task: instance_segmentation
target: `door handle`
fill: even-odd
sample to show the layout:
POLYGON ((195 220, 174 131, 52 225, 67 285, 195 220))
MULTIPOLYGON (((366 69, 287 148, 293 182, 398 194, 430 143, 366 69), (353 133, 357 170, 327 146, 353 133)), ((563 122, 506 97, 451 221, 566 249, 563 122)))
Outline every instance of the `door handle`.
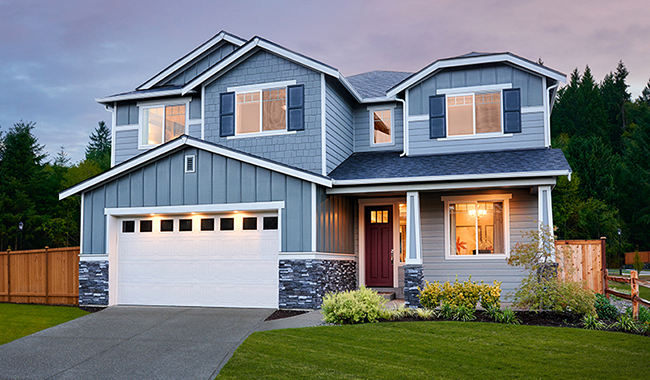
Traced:
POLYGON ((391 263, 393 266, 394 262, 394 249, 391 249, 391 263))

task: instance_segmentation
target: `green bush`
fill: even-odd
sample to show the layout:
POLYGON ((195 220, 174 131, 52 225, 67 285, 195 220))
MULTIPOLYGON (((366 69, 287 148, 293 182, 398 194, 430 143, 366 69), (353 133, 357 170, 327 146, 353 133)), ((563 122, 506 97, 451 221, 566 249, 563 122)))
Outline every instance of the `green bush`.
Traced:
POLYGON ((643 270, 644 264, 641 260, 640 257, 638 249, 635 253, 635 255, 633 261, 633 268, 639 273, 643 270))
POLYGON ((516 315, 514 311, 508 307, 506 307, 506 308, 496 314, 496 321, 500 323, 511 324, 519 324, 520 322, 516 315))
POLYGON ((618 316, 617 321, 610 326, 610 328, 622 331, 629 332, 637 332, 638 328, 636 323, 631 316, 626 315, 622 314, 618 316))
POLYGON ((606 326, 603 322, 599 320, 598 316, 596 314, 593 314, 589 315, 585 315, 583 318, 583 326, 585 329, 596 330, 601 330, 605 328, 606 328, 606 326))
POLYGON ((386 302, 385 298, 374 291, 362 285, 359 290, 334 293, 328 293, 323 297, 322 312, 326 323, 349 324, 375 322, 382 317, 382 310, 386 302))
POLYGON ((426 308, 433 310, 439 307, 441 303, 446 303, 455 308, 462 306, 474 309, 480 299, 481 305, 484 309, 494 306, 498 307, 500 305, 501 283, 494 280, 494 285, 472 282, 471 277, 461 284, 456 277, 452 285, 448 281, 441 285, 437 280, 432 284, 427 281, 424 289, 419 289, 420 293, 419 297, 421 305, 426 308))
MULTIPOLYGON (((650 311, 647 307, 639 306, 638 321, 640 323, 650 322, 650 311)), ((625 315, 629 317, 630 318, 632 318, 632 309, 633 308, 629 307, 625 309, 625 315)))
POLYGON ((596 313, 599 319, 604 320, 614 320, 619 314, 618 309, 610 303, 609 299, 604 295, 600 294, 596 294, 595 297, 594 305, 596 313))

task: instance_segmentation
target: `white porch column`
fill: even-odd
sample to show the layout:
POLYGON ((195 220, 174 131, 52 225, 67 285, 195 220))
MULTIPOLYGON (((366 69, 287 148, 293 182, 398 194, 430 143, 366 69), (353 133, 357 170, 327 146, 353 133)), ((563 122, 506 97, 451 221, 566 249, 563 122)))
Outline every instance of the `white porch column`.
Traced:
POLYGON ((422 265, 421 244, 420 208, 419 193, 420 192, 414 191, 412 192, 407 192, 407 201, 406 244, 406 265, 422 265))
POLYGON ((552 211, 551 190, 551 186, 538 186, 538 221, 541 226, 546 226, 552 234, 553 231, 553 218, 552 211))

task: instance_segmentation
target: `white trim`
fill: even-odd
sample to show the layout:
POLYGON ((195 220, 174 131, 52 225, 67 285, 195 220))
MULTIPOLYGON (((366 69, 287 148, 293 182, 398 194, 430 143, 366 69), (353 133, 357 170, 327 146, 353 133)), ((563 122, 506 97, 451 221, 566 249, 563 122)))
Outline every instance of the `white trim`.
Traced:
POLYGON ((427 114, 422 114, 424 115, 413 115, 408 117, 408 121, 414 121, 412 122, 423 121, 428 121, 429 117, 427 114))
POLYGON ((351 260, 356 261, 356 256, 352 254, 328 253, 324 252, 279 252, 279 260, 315 260, 319 259, 326 260, 351 260))
POLYGON ((359 272, 359 277, 358 281, 359 285, 365 285, 365 206, 372 206, 393 205, 393 253, 394 257, 393 264, 393 287, 398 287, 399 281, 398 276, 400 240, 399 239, 399 203, 404 203, 407 201, 402 197, 395 197, 393 198, 373 198, 359 199, 358 202, 359 209, 358 210, 359 215, 358 220, 359 250, 358 264, 359 272))
POLYGON ((143 89, 149 89, 170 76, 175 72, 201 55, 215 46, 223 40, 229 42, 238 47, 245 43, 245 40, 238 38, 223 31, 218 34, 182 58, 166 68, 158 74, 137 88, 138 90, 143 89))
POLYGON ((196 171, 196 155, 187 155, 183 158, 185 158, 184 172, 187 173, 195 173, 196 171), (191 170, 188 170, 188 163, 191 159, 192 163, 192 167, 191 170))
POLYGON ((274 201, 270 202, 233 203, 193 205, 165 206, 135 207, 113 208, 105 208, 104 215, 119 216, 125 216, 148 215, 152 213, 157 214, 171 215, 180 214, 188 214, 193 212, 200 213, 219 213, 237 211, 274 211, 282 209, 286 206, 284 201, 274 201))
POLYGON ((119 253, 118 251, 119 247, 118 241, 119 231, 119 222, 118 218, 108 215, 106 218, 106 228, 108 251, 108 256, 109 266, 108 270, 109 294, 108 305, 112 306, 117 304, 118 296, 118 283, 117 285, 119 261, 118 263, 119 253))
POLYGON ((262 83, 251 85, 235 86, 231 87, 227 87, 227 92, 233 92, 240 93, 253 92, 270 89, 280 88, 285 87, 297 84, 296 80, 290 80, 288 81, 270 82, 266 83, 262 83))
POLYGON ((227 140, 248 138, 259 137, 272 136, 289 135, 296 134, 296 131, 278 130, 274 131, 267 131, 263 132, 247 133, 230 136, 227 136, 227 140))
POLYGON ((88 262, 105 261, 109 261, 109 255, 107 254, 81 254, 78 256, 80 262, 88 262))
MULTIPOLYGON (((191 98, 184 97, 186 98, 177 98, 161 100, 154 100, 139 102, 136 104, 139 108, 138 113, 139 120, 138 139, 138 150, 147 150, 159 146, 168 142, 169 141, 164 141, 160 144, 142 144, 144 124, 143 125, 144 120, 143 115, 145 110, 153 108, 158 108, 163 107, 163 115, 165 115, 165 108, 168 107, 183 105, 185 106, 185 117, 184 134, 188 135, 189 121, 189 105, 191 98)), ((162 134, 163 140, 165 135, 165 127, 163 123, 162 130, 162 134)), ((165 116, 163 116, 163 121, 165 120, 165 116)))
MULTIPOLYGON (((510 249, 510 231, 509 204, 512 194, 480 194, 482 195, 460 196, 441 196, 441 201, 444 202, 444 240, 445 260, 486 260, 495 259, 500 260, 509 257, 510 249), (451 243, 449 230, 450 231, 449 202, 472 202, 486 201, 502 201, 504 205, 503 213, 504 217, 503 225, 504 231, 504 253, 500 254, 452 255, 450 248, 451 243)), ((476 233, 478 234, 478 229, 476 233)))
POLYGON ((494 138, 513 137, 512 133, 505 134, 501 132, 496 132, 492 133, 485 133, 469 135, 461 135, 442 138, 437 138, 436 141, 442 141, 463 140, 470 140, 479 139, 494 138))
POLYGON ((365 98, 360 101, 360 103, 364 104, 375 103, 392 102, 396 100, 396 98, 394 97, 376 97, 372 98, 365 98))
POLYGON ((316 253, 317 247, 317 223, 318 219, 317 210, 317 191, 316 184, 312 183, 311 186, 311 250, 316 253))
POLYGON ((112 108, 108 107, 105 108, 113 114, 111 116, 112 122, 111 129, 112 127, 111 136, 111 167, 115 166, 116 156, 116 119, 117 103, 113 102, 112 108))
POLYGON ((326 121, 326 85, 325 74, 321 73, 321 124, 321 175, 327 175, 327 149, 326 151, 327 144, 326 121))
POLYGON ((541 113, 545 112, 545 106, 532 106, 528 107, 521 107, 521 112, 522 114, 533 113, 541 113))
POLYGON ((542 86, 544 90, 543 93, 543 109, 544 115, 543 119, 544 127, 544 137, 545 147, 550 147, 550 120, 549 101, 548 97, 549 93, 547 86, 547 82, 546 77, 542 77, 542 86))
POLYGON ((361 186, 337 187, 326 189, 326 194, 331 195, 365 194, 382 193, 401 193, 411 191, 453 190, 504 187, 525 187, 543 185, 548 185, 553 186, 556 182, 555 178, 541 178, 537 179, 514 179, 508 180, 476 182, 472 181, 463 182, 443 183, 410 184, 400 185, 361 186))
POLYGON ((457 175, 435 176, 409 177, 382 178, 349 180, 333 180, 333 185, 338 186, 383 184, 395 183, 432 182, 438 182, 470 180, 496 179, 501 178, 511 178, 516 177, 520 178, 541 177, 568 175, 571 172, 567 170, 556 170, 552 171, 541 171, 519 172, 496 173, 482 174, 469 174, 457 175))
POLYGON ((370 147, 376 147, 395 146, 395 112, 396 104, 388 104, 386 105, 375 105, 366 107, 369 114, 369 137, 370 147), (390 117, 391 129, 390 133, 391 141, 384 143, 374 143, 374 120, 373 113, 376 111, 386 111, 386 110, 390 111, 390 117))
POLYGON ((203 141, 182 137, 172 141, 149 152, 143 154, 134 158, 114 169, 111 169, 101 174, 82 182, 59 193, 59 200, 63 199, 83 191, 115 176, 125 172, 135 167, 165 154, 181 146, 189 146, 205 150, 209 152, 221 155, 297 178, 310 182, 316 183, 326 187, 332 187, 332 180, 323 177, 319 175, 311 174, 282 165, 273 163, 263 159, 254 157, 241 153, 219 147, 203 141))
POLYGON ((114 129, 117 131, 123 131, 136 130, 139 128, 139 124, 129 124, 131 125, 116 126, 114 129))
POLYGON ((386 96, 391 97, 423 80, 438 70, 444 68, 451 67, 472 65, 488 63, 507 62, 541 75, 547 76, 556 80, 559 82, 566 83, 566 76, 563 74, 532 63, 510 54, 505 53, 476 57, 463 57, 436 61, 432 64, 426 67, 391 89, 387 92, 386 96))
POLYGON ((126 100, 133 100, 149 98, 156 97, 164 97, 176 95, 186 95, 190 91, 183 93, 181 89, 173 89, 175 90, 154 91, 138 93, 133 93, 121 95, 117 95, 100 98, 95 98, 94 100, 99 103, 105 103, 121 101, 126 100))
POLYGON ((538 223, 540 226, 544 224, 543 215, 544 209, 546 209, 548 216, 548 227, 552 233, 553 224, 552 209, 552 205, 551 194, 552 190, 551 186, 538 186, 537 190, 538 204, 538 223), (544 204, 542 195, 545 191, 547 195, 546 204, 544 204))
POLYGON ((205 85, 202 85, 201 88, 201 139, 204 140, 205 138, 205 85))
MULTIPOLYGON (((136 103, 136 106, 140 107, 149 108, 157 106, 171 106, 175 105, 186 104, 189 108, 189 104, 191 100, 191 97, 176 97, 174 98, 162 99, 141 101, 136 103)), ((189 110, 185 113, 189 114, 189 110)))
POLYGON ((407 192, 407 201, 406 232, 405 265, 418 265, 422 264, 421 232, 420 205, 419 192, 415 191, 413 192, 407 192), (411 235, 414 235, 415 243, 415 247, 411 247, 411 235), (415 258, 409 258, 411 250, 415 250, 415 258), (415 221, 413 226, 410 222, 412 218, 415 221))
POLYGON ((409 157, 410 151, 410 123, 411 119, 410 112, 409 107, 410 109, 410 91, 408 88, 405 92, 406 99, 403 103, 403 132, 404 150, 404 154, 409 157))
MULTIPOLYGON (((84 245, 84 211, 85 213, 84 206, 85 206, 84 199, 84 194, 81 194, 80 214, 80 221, 79 225, 80 229, 80 238, 79 242, 80 248, 80 255, 83 255, 84 245)), ((91 227, 92 229, 92 224, 91 227)))
POLYGON ((461 95, 469 93, 482 93, 489 92, 497 90, 509 89, 513 88, 511 83, 504 83, 502 84, 497 84, 476 86, 462 87, 439 89, 435 93, 439 95, 441 94, 450 95, 461 95))

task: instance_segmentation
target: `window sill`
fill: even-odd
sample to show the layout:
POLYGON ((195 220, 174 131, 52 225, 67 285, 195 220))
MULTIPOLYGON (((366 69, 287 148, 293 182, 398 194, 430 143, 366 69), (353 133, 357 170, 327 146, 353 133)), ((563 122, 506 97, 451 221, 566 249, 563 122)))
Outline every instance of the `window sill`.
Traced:
POLYGON ((289 131, 284 130, 280 131, 273 131, 253 133, 249 133, 232 136, 228 136, 227 138, 228 140, 235 139, 250 138, 259 137, 272 136, 289 135, 296 134, 296 131, 289 131))
POLYGON ((511 137, 514 135, 511 133, 505 134, 499 133, 497 134, 489 134, 475 135, 457 136, 441 138, 437 138, 436 140, 439 141, 443 141, 464 140, 482 139, 491 138, 496 138, 511 137))
POLYGON ((372 148, 391 147, 392 147, 396 145, 395 142, 392 142, 388 143, 371 143, 370 146, 372 148))
POLYGON ((503 260, 508 258, 508 255, 504 254, 482 254, 478 255, 446 255, 444 260, 491 260, 489 259, 496 260, 503 260))

